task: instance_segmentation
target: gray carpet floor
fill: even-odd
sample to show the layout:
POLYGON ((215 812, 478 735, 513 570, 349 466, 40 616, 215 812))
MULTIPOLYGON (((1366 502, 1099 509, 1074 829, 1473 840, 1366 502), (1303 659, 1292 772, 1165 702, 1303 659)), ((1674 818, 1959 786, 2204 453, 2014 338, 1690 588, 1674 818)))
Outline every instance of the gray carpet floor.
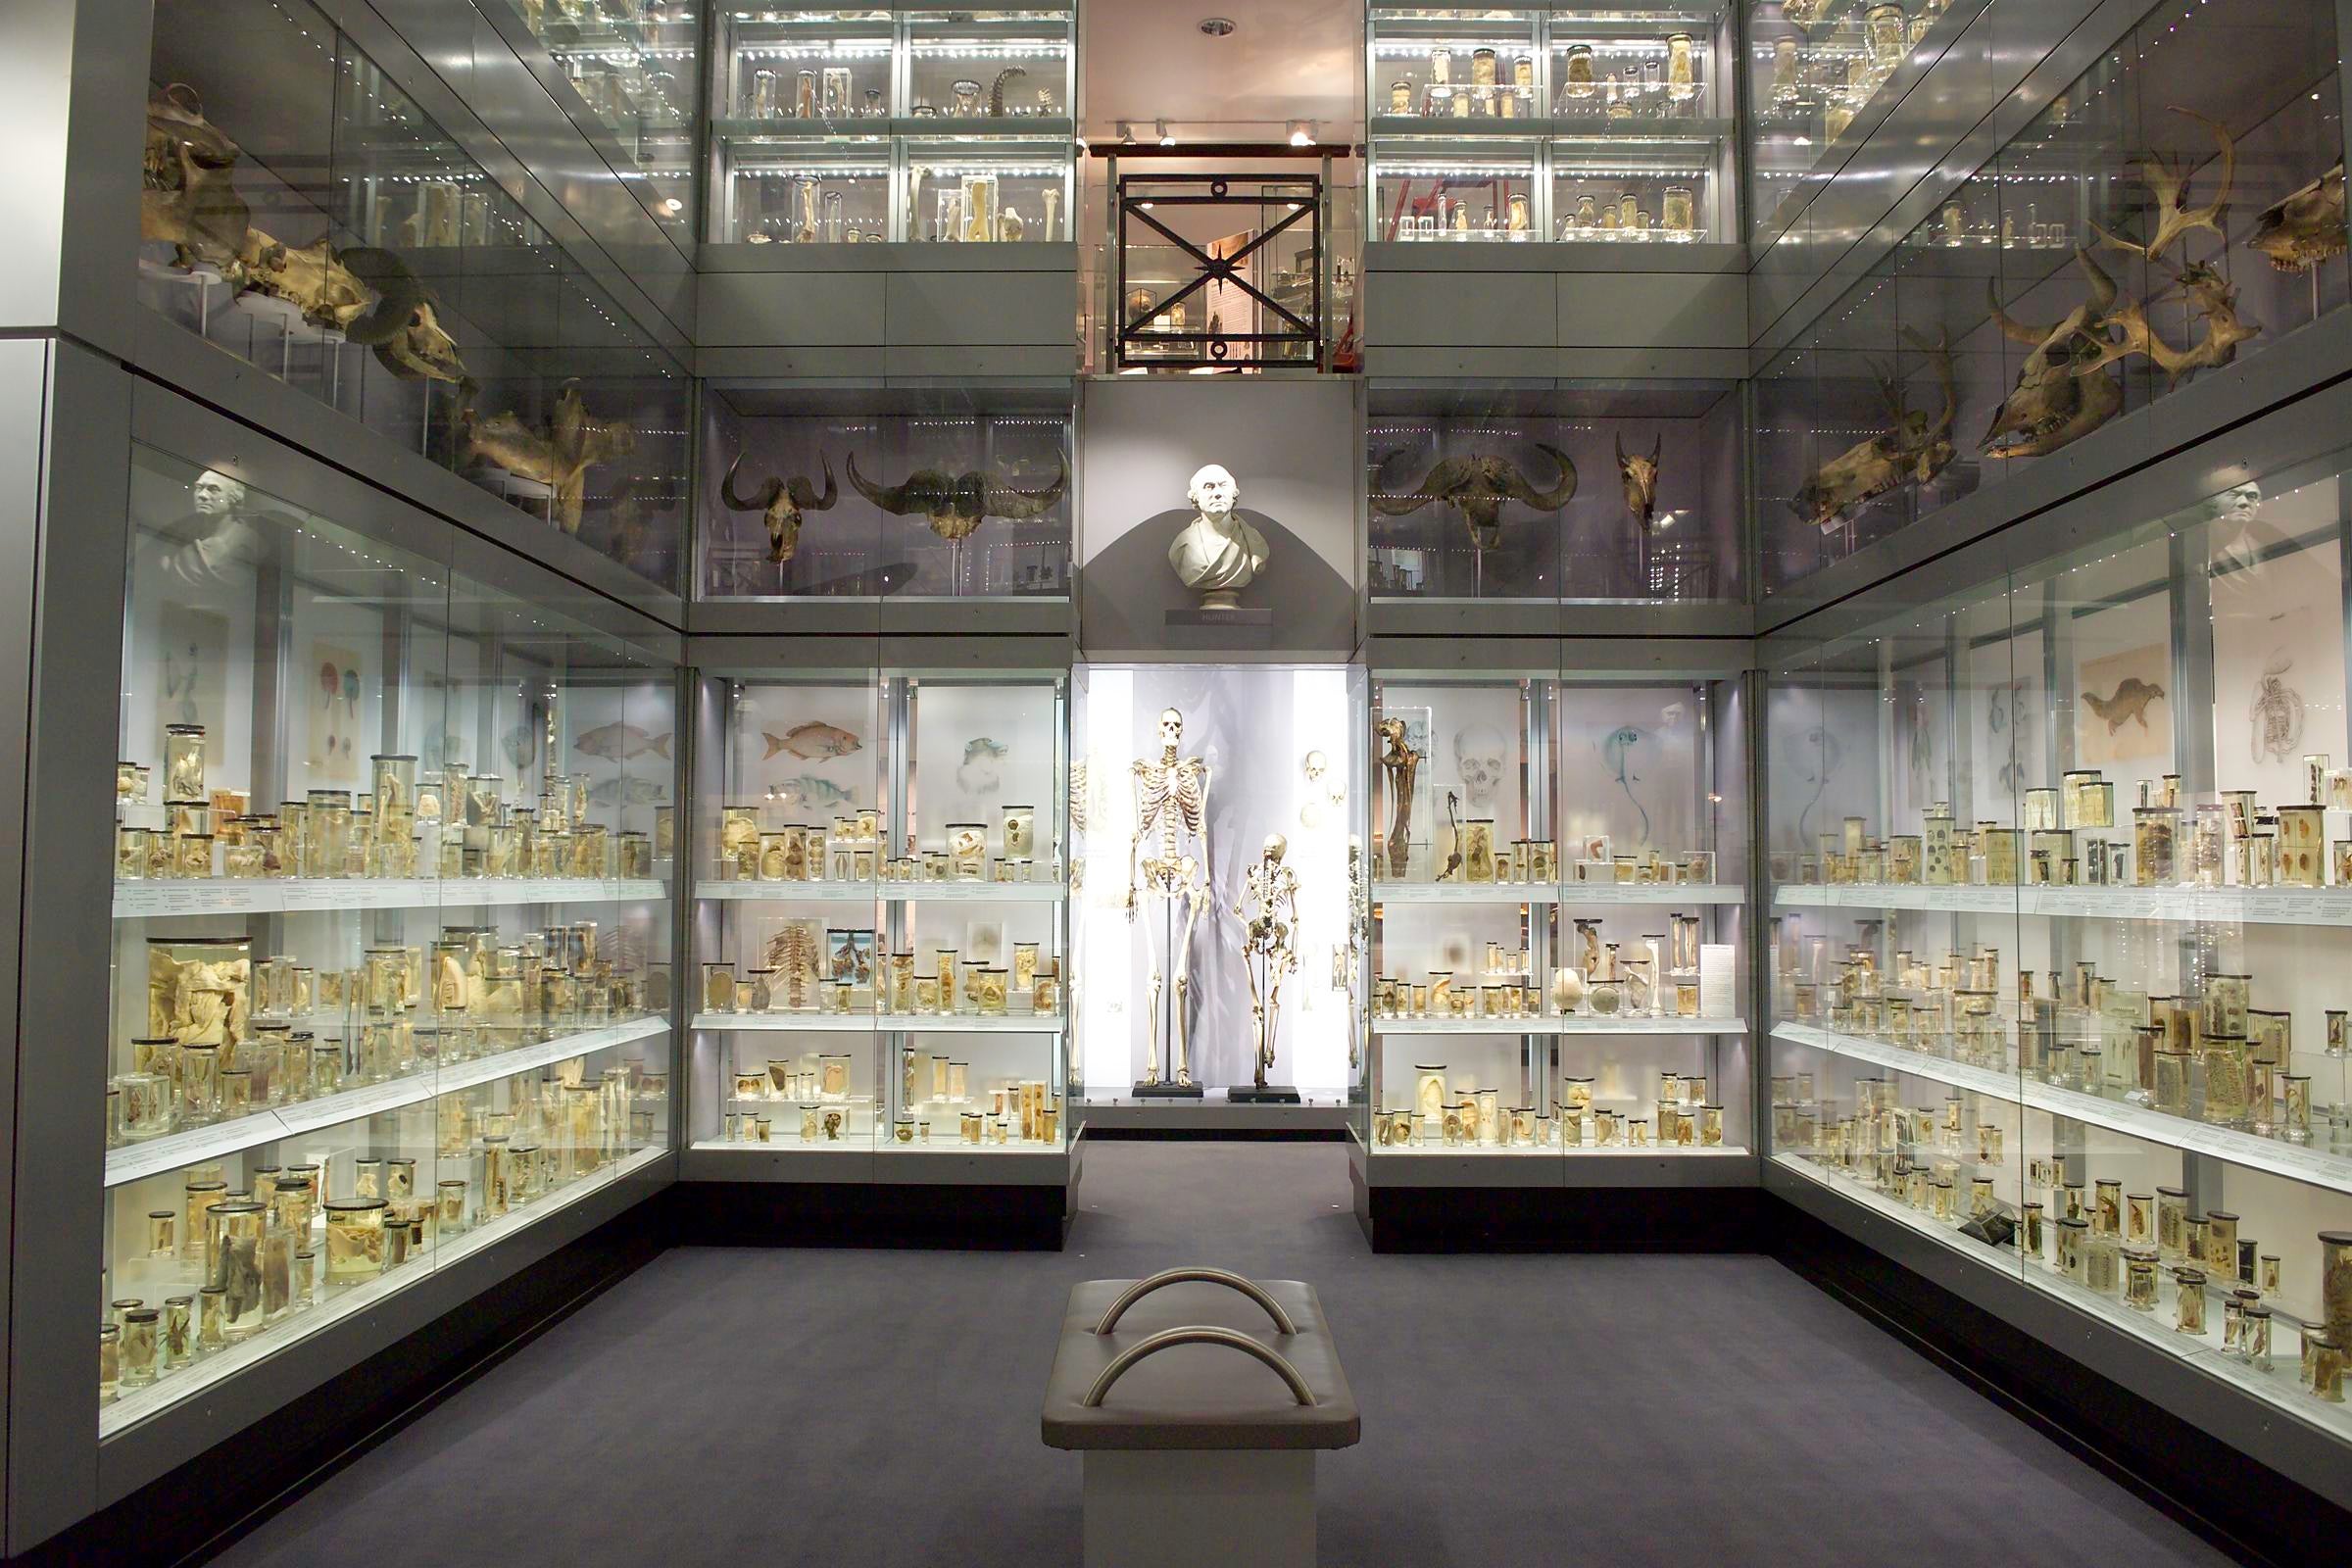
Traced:
POLYGON ((1198 1261, 1316 1285, 1363 1411, 1363 1443, 1322 1460, 1319 1536, 1324 1563, 1446 1568, 1527 1563, 2034 1565, 2222 1563, 2224 1557, 1776 1263, 1753 1257, 1374 1257, 1348 1213, 1346 1156, 1336 1145, 1093 1145, 1068 1250, 1061 1255, 694 1249, 668 1251, 263 1527, 220 1560, 239 1566, 400 1562, 639 1568, 739 1563, 1024 1565, 1079 1561, 1079 1460, 1040 1443, 1037 1404, 1070 1283, 1198 1261))

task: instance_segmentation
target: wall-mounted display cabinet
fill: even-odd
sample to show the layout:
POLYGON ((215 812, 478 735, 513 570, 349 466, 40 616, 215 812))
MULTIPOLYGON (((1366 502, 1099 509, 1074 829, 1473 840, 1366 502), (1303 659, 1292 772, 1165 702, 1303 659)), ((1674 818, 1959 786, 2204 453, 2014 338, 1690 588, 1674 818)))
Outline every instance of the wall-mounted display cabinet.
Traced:
POLYGON ((1044 242, 1070 238, 1075 79, 1075 10, 1052 7, 979 11, 915 6, 863 10, 722 7, 714 16, 710 239, 753 244, 880 241, 1044 242))
POLYGON ((96 1243, 100 1437, 119 1434, 661 1159, 668 1152, 675 669, 547 606, 451 570, 448 559, 379 539, 250 488, 225 472, 141 447, 132 457, 109 968, 84 1040, 104 1088, 104 1221, 96 1243))
POLYGON ((998 1157, 1000 1181, 1060 1181, 1070 1141, 1065 1055, 1070 988, 1065 843, 1067 670, 983 672, 866 666, 703 676, 700 720, 706 737, 695 852, 690 1145, 709 1178, 922 1182, 938 1160, 998 1157), (884 1171, 847 1156, 895 1160, 884 1171))
POLYGON ((1743 690, 1738 679, 1638 684, 1563 677, 1555 667, 1463 676, 1374 668, 1370 681, 1370 908, 1362 1136, 1381 1183, 1410 1184, 1414 1160, 1478 1157, 1525 1160, 1530 1181, 1557 1183, 1535 1162, 1664 1155, 1705 1160, 1746 1155, 1751 1145, 1752 1054, 1746 1013, 1745 760, 1743 690))
POLYGON ((147 308, 429 462, 461 473, 540 522, 663 588, 676 589, 683 563, 689 389, 683 369, 625 315, 599 284, 407 94, 307 0, 168 0, 155 8, 140 206, 137 298, 147 308))
POLYGON ((2345 460, 2339 457, 2247 484, 2062 559, 1776 658, 1768 705, 1766 976, 1772 1013, 1770 1163, 2210 1374, 2290 1419, 2352 1439, 2352 1424, 2328 1393, 2352 1332, 2352 1104, 2347 1074, 2345 956, 2352 927, 2352 749, 2345 726, 2345 460))
POLYGON ((1726 6, 1701 1, 1577 10, 1487 11, 1375 7, 1368 13, 1367 90, 1373 200, 1368 238, 1465 243, 1557 241, 1682 243, 1728 241, 1735 114, 1726 68, 1732 56, 1732 20, 1726 6))

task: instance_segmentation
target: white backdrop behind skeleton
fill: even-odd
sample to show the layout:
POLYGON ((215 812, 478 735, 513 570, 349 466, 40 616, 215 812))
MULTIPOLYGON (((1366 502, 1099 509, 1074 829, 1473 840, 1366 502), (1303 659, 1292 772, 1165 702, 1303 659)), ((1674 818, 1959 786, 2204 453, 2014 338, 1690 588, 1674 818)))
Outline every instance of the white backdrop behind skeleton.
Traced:
POLYGON ((1133 827, 1131 763, 1157 758, 1160 710, 1173 706, 1185 716, 1180 756, 1208 761, 1211 884, 1192 944, 1191 1055, 1196 1081, 1213 1087, 1251 1082, 1250 989, 1240 952, 1241 925, 1232 912, 1268 834, 1282 832, 1299 881, 1298 968, 1283 985, 1276 1061, 1268 1079, 1327 1097, 1347 1083, 1347 1011, 1328 991, 1330 947, 1345 938, 1347 811, 1326 809, 1321 829, 1303 827, 1299 808, 1320 787, 1307 783, 1301 762, 1309 750, 1323 750, 1330 769, 1321 787, 1357 787, 1345 668, 1097 666, 1089 671, 1077 744, 1089 767, 1091 810, 1084 894, 1073 917, 1084 922, 1085 1082, 1090 1095, 1122 1094, 1140 1077, 1149 1050, 1148 981, 1162 940, 1153 902, 1140 899, 1132 926, 1120 906, 1130 871, 1122 863, 1133 827))

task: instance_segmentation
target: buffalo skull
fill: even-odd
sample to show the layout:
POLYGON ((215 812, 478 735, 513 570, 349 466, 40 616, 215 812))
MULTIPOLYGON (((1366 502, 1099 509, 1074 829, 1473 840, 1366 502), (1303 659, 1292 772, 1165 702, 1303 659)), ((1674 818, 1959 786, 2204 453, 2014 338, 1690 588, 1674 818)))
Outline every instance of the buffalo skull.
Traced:
POLYGON ((1645 457, 1627 455, 1620 432, 1616 440, 1616 458, 1629 513, 1645 532, 1652 526, 1657 509, 1657 488, 1662 457, 1662 432, 1657 438, 1651 454, 1645 457))
POLYGON ((1415 491, 1399 496, 1372 495, 1371 508, 1387 515, 1405 515, 1437 501, 1452 507, 1463 519, 1476 550, 1494 549, 1501 540, 1500 509, 1505 500, 1515 500, 1540 512, 1557 511, 1566 505, 1577 489, 1577 472, 1566 454, 1544 443, 1532 443, 1555 463, 1561 474, 1554 490, 1539 491, 1510 460, 1494 456, 1449 458, 1438 462, 1415 491))
POLYGON ((935 469, 916 470, 898 486, 881 486, 863 477, 858 470, 853 453, 847 462, 850 484, 876 507, 895 515, 921 514, 938 537, 958 542, 973 533, 988 516, 1021 520, 1045 514, 1064 493, 1068 475, 1066 457, 1058 455, 1059 470, 1052 483, 1039 491, 1023 491, 978 470, 954 477, 935 469))
POLYGON ((821 496, 806 476, 795 476, 788 481, 779 476, 768 476, 752 496, 747 497, 736 490, 735 479, 744 457, 740 451, 722 479, 722 495, 726 505, 734 511, 761 511, 770 544, 768 560, 779 564, 793 560, 806 512, 830 510, 838 500, 837 486, 828 462, 820 452, 820 466, 825 479, 821 496))

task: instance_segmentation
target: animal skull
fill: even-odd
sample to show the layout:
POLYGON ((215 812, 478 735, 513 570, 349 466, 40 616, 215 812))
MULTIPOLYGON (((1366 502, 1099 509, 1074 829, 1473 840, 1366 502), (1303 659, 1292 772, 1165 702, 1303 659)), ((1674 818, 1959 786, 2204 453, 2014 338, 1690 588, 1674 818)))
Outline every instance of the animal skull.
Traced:
POLYGON ((1656 511, 1656 493, 1662 456, 1662 432, 1657 438, 1651 454, 1646 458, 1627 455, 1620 432, 1616 441, 1616 457, 1629 512, 1642 529, 1647 530, 1652 525, 1656 511))
POLYGON ((1947 335, 1932 346, 1914 334, 1906 335, 1933 360, 1945 394, 1945 407, 1935 422, 1909 410, 1903 389, 1888 373, 1879 376, 1879 387, 1893 416, 1891 426, 1823 465, 1800 488, 1795 501, 1799 512, 1825 531, 1832 529, 1853 509, 1909 484, 1930 484, 1955 456, 1951 435, 1957 412, 1957 396, 1947 335))
POLYGON ((2099 357, 2119 290, 2086 249, 2078 249, 2077 261, 2089 283, 2089 296, 2053 326, 2042 327, 2017 321, 2005 312, 1989 279, 1986 285, 1992 320, 2007 338, 2034 346, 2020 369, 2018 381, 1985 432, 1982 446, 1987 456, 2008 460, 2051 454, 2097 429, 2123 410, 2122 386, 2100 367, 2082 371, 2087 358, 2099 357))
POLYGON ((749 499, 735 489, 735 478, 744 457, 740 451, 722 479, 722 497, 729 508, 736 511, 761 510, 770 544, 768 560, 779 564, 793 560, 806 512, 830 510, 838 500, 837 486, 827 459, 820 453, 820 466, 825 481, 821 496, 805 476, 767 478, 749 499))
POLYGON ((477 418, 469 405, 460 412, 467 460, 482 459, 517 476, 548 486, 554 492, 553 518, 567 534, 577 535, 582 518, 588 468, 634 451, 635 431, 628 422, 601 420, 589 416, 576 384, 565 385, 545 432, 526 427, 512 410, 484 419, 477 418))
POLYGON ((1472 725, 1457 731, 1453 738, 1453 752, 1457 774, 1469 805, 1474 809, 1491 809, 1503 777, 1505 746, 1502 736, 1491 726, 1472 725))
POLYGON ((2204 337, 2187 351, 2171 347, 2155 329, 2142 303, 2125 294, 2107 319, 2123 333, 2121 341, 2093 339, 2094 356, 2078 365, 2077 375, 2090 375, 2134 353, 2147 357, 2167 373, 2169 387, 2195 369, 2224 367, 2233 362, 2237 345, 2259 334, 2259 324, 2242 320, 2235 312, 2237 293, 2213 268, 2193 263, 2176 274, 2176 286, 2187 297, 2192 309, 2205 322, 2204 337))
POLYGON ((921 514, 937 536, 953 542, 969 537, 989 515, 1010 520, 1037 517, 1048 512, 1062 495, 1068 479, 1067 458, 1057 453, 1058 472, 1053 483, 1039 491, 1023 491, 975 469, 952 478, 942 470, 918 469, 897 486, 880 486, 864 478, 857 468, 854 452, 848 461, 848 476, 853 487, 874 505, 895 515, 921 514))
POLYGON ((2247 245, 2266 256, 2280 272, 2303 273, 2320 263, 2347 253, 2346 168, 2340 161, 2333 169, 2265 211, 2258 219, 2247 245))
POLYGON ((1514 500, 1541 512, 1558 511, 1570 501, 1577 487, 1577 472, 1566 454, 1539 441, 1534 447, 1553 459, 1561 474, 1554 490, 1538 491, 1516 466, 1506 459, 1491 455, 1444 459, 1435 465, 1418 488, 1404 496, 1372 495, 1371 508, 1387 515, 1405 515, 1435 501, 1451 506, 1464 520, 1475 549, 1483 551, 1499 545, 1501 534, 1500 511, 1504 500, 1514 500))

